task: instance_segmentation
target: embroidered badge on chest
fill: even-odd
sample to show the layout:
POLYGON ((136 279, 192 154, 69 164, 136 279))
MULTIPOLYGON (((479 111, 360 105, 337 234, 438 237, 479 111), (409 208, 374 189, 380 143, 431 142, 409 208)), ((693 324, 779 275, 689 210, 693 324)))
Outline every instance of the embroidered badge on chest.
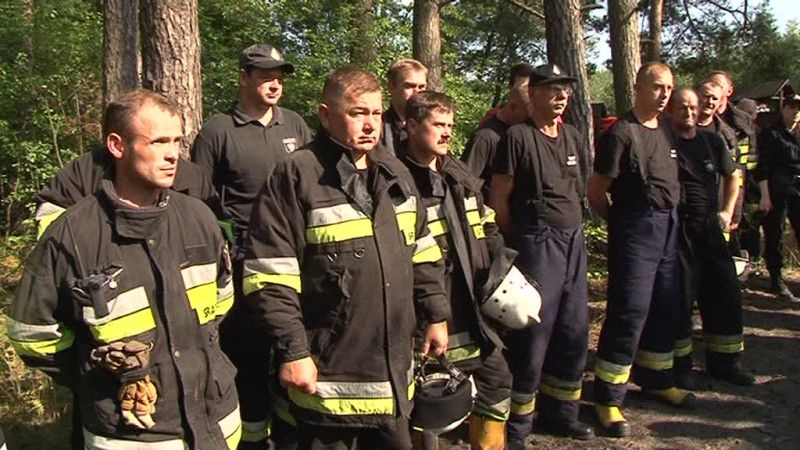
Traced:
POLYGON ((287 153, 291 153, 297 149, 297 143, 296 138, 290 137, 292 138, 285 138, 282 140, 284 147, 284 148, 287 153))
POLYGON ((567 166, 573 166, 577 164, 577 159, 576 155, 568 155, 567 158, 567 166))

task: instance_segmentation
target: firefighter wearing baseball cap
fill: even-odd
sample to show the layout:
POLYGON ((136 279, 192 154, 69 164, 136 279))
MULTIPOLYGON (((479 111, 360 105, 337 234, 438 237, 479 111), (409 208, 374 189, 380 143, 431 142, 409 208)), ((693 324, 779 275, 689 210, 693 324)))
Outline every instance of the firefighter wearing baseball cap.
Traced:
POLYGON ((356 439, 362 448, 410 448, 408 421, 413 393, 412 339, 417 318, 428 323, 420 352, 442 354, 447 350, 447 325, 450 310, 442 283, 444 268, 441 249, 428 231, 424 205, 407 168, 379 145, 382 107, 379 81, 372 73, 347 65, 326 76, 319 113, 322 129, 312 143, 279 162, 256 200, 245 255, 243 285, 246 302, 264 330, 274 341, 280 381, 287 388, 291 412, 297 423, 300 448, 351 447, 356 439))
MULTIPOLYGON (((267 178, 279 161, 311 140, 311 133, 304 120, 297 113, 277 105, 283 94, 285 76, 294 73, 294 66, 286 61, 278 49, 268 44, 255 44, 245 49, 239 58, 239 100, 228 112, 212 115, 203 126, 194 143, 191 152, 192 160, 207 172, 222 200, 223 208, 229 218, 233 242, 234 278, 241 281, 242 261, 241 249, 246 239, 253 201, 267 178)), ((233 309, 221 328, 223 348, 237 367, 237 385, 240 391, 248 393, 241 400, 244 433, 240 448, 265 448, 268 429, 269 405, 278 405, 280 401, 272 401, 268 392, 269 354, 255 355, 249 350, 254 342, 264 342, 265 337, 256 331, 254 325, 241 305, 243 295, 239 289, 241 283, 236 281, 236 300, 233 309)), ((279 436, 283 430, 292 431, 282 418, 274 425, 279 436)))
POLYGON ((497 222, 520 254, 518 260, 521 269, 538 282, 542 296, 542 324, 509 333, 507 357, 513 375, 512 406, 508 429, 509 443, 521 448, 531 429, 536 400, 542 425, 556 434, 581 439, 593 438, 594 433, 591 427, 578 421, 578 408, 588 344, 588 304, 587 257, 582 221, 584 187, 580 162, 586 149, 581 147, 579 133, 575 128, 557 121, 566 108, 576 79, 566 74, 557 65, 547 64, 535 68, 528 84, 532 115, 526 122, 509 128, 501 142, 494 163, 491 204, 497 212, 497 222))
POLYGON ((588 191, 589 202, 597 214, 608 221, 608 295, 605 320, 601 329, 594 369, 595 377, 594 397, 596 410, 604 433, 613 437, 629 436, 630 428, 620 410, 627 390, 626 385, 633 371, 633 379, 647 393, 676 407, 690 407, 695 396, 676 387, 673 372, 674 349, 681 303, 681 294, 677 247, 678 218, 676 210, 680 194, 676 148, 667 124, 660 122, 659 116, 668 103, 673 87, 673 76, 669 67, 660 62, 643 64, 636 75, 634 108, 621 117, 603 137, 595 157, 594 172, 588 191))
POLYGON ((452 314, 448 327, 450 335, 447 357, 460 370, 473 377, 477 390, 477 398, 470 421, 470 440, 474 449, 503 449, 505 438, 504 430, 510 407, 511 374, 502 353, 502 343, 478 308, 481 287, 486 283, 492 261, 505 247, 494 220, 494 212, 485 205, 480 191, 481 181, 471 174, 468 167, 448 154, 454 123, 455 103, 447 95, 435 92, 423 92, 412 95, 406 104, 406 125, 408 141, 398 154, 412 174, 427 212, 430 232, 442 249, 446 267, 445 283, 452 314))
POLYGON ((183 135, 178 104, 162 95, 139 89, 108 104, 104 120, 106 146, 114 160, 114 178, 101 180, 99 190, 66 210, 46 230, 28 260, 16 301, 12 304, 6 324, 13 347, 27 364, 42 370, 54 379, 76 391, 86 449, 142 448, 235 449, 242 429, 233 377, 235 369, 219 347, 217 326, 233 302, 230 257, 213 213, 200 201, 169 189, 175 178, 183 135))

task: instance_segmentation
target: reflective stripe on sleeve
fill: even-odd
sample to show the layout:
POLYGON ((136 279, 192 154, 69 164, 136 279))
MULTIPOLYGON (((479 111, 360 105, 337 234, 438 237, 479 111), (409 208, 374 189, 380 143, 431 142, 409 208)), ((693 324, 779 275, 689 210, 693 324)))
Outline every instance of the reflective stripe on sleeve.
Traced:
POLYGON ((216 280, 217 274, 217 263, 209 263, 207 264, 197 265, 188 267, 181 270, 181 275, 183 280, 190 306, 196 313, 200 324, 205 324, 217 316, 216 309, 216 305, 218 301, 216 280))
POLYGON ((242 435, 242 425, 239 406, 237 406, 234 411, 221 419, 218 424, 226 441, 229 450, 236 450, 242 435))
POLYGON ((234 301, 234 288, 232 279, 230 279, 221 287, 217 286, 217 292, 216 315, 219 316, 225 316, 232 306, 234 301))
POLYGON ((511 399, 509 397, 493 405, 488 405, 477 399, 473 409, 476 414, 498 421, 503 422, 507 421, 508 419, 511 407, 511 399))
POLYGON ((264 288, 266 284, 277 284, 289 287, 300 293, 301 291, 301 282, 299 262, 295 257, 276 257, 274 258, 266 258, 248 259, 244 261, 243 282, 243 292, 246 295, 264 288))
POLYGON ((440 204, 431 206, 426 209, 428 222, 428 228, 431 236, 436 237, 449 232, 449 228, 444 215, 442 205, 440 204))
POLYGON ((417 211, 417 197, 411 196, 402 203, 398 205, 394 206, 397 221, 399 230, 404 236, 406 245, 410 246, 415 242, 417 211))
POLYGON ((35 213, 35 219, 38 225, 37 228, 37 240, 42 235, 52 222, 56 220, 66 209, 50 202, 43 202, 37 209, 35 213))
POLYGON ((306 239, 308 243, 315 244, 339 242, 357 238, 373 236, 372 221, 352 204, 346 203, 328 207, 309 210, 306 233, 306 239))
POLYGON ((439 261, 443 256, 440 248, 433 237, 429 234, 416 241, 417 247, 412 259, 415 264, 439 261))
POLYGON ((13 348, 18 354, 38 358, 47 358, 52 356, 71 347, 74 342, 74 333, 62 324, 40 325, 35 325, 23 323, 7 317, 6 322, 7 332, 13 348))
POLYGON ((394 415, 394 398, 390 381, 374 382, 345 382, 323 381, 316 384, 317 390, 313 396, 294 388, 288 388, 289 399, 299 407, 331 415, 368 415, 379 414, 394 415))
POLYGON ((105 343, 110 343, 155 329, 155 322, 144 287, 138 287, 122 293, 115 298, 108 302, 109 315, 102 318, 95 318, 93 307, 82 307, 83 319, 89 326, 90 332, 96 340, 105 343))
POLYGON ((449 361, 454 363, 470 359, 479 357, 481 353, 480 348, 469 332, 464 332, 449 336, 448 349, 446 353, 446 357, 449 361))
POLYGON ((617 364, 597 358, 595 363, 594 372, 596 377, 605 382, 611 384, 623 384, 627 382, 629 378, 632 365, 623 365, 617 364))

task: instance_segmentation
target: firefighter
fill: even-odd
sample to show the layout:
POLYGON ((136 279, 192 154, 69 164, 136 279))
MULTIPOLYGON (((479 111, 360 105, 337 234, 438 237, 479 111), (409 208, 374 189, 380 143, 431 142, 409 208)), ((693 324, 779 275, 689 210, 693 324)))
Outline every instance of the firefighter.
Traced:
POLYGON ((419 61, 412 59, 401 59, 394 62, 387 71, 386 80, 390 97, 390 106, 383 114, 383 120, 381 136, 381 143, 384 148, 394 155, 408 138, 405 127, 406 119, 405 109, 407 100, 414 94, 426 90, 428 69, 419 61))
POLYGON ((692 364, 691 307, 696 297, 700 308, 706 347, 706 367, 709 374, 739 385, 753 385, 755 377, 743 370, 740 360, 743 349, 742 296, 733 261, 721 231, 729 226, 733 216, 739 189, 739 173, 727 147, 718 135, 699 130, 696 125, 699 107, 698 94, 690 89, 682 89, 674 94, 671 103, 671 122, 676 138, 681 189, 681 200, 678 208, 681 222, 679 249, 685 300, 675 350, 675 377, 687 389, 693 385, 691 378, 692 364), (721 204, 717 201, 721 178, 723 197, 721 204))
POLYGON ((760 210, 767 213, 762 222, 765 236, 765 245, 764 254, 766 266, 770 275, 772 292, 781 298, 792 301, 798 301, 782 279, 781 271, 783 264, 782 246, 785 222, 788 217, 796 238, 800 238, 800 140, 797 135, 800 128, 800 95, 785 99, 780 111, 780 121, 764 129, 759 137, 760 147, 760 158, 753 175, 759 186, 761 193, 760 210))
POLYGON ((729 241, 731 255, 747 257, 757 255, 759 251, 757 241, 753 236, 758 234, 759 223, 754 214, 745 214, 745 209, 754 210, 759 201, 759 189, 752 173, 757 164, 758 154, 756 129, 752 116, 734 105, 731 99, 734 92, 734 84, 730 75, 723 71, 712 71, 707 79, 722 86, 723 94, 721 98, 717 113, 727 125, 735 131, 737 139, 737 144, 734 150, 735 159, 742 173, 740 190, 737 200, 737 207, 734 214, 729 241), (751 247, 743 248, 743 242, 750 243, 751 247), (754 205, 746 209, 745 205, 754 205))
POLYGON ((666 124, 659 123, 659 115, 667 105, 673 86, 673 77, 669 66, 654 62, 642 65, 636 76, 634 105, 632 110, 622 116, 603 137, 594 162, 594 174, 589 184, 588 198, 593 210, 608 221, 608 294, 606 315, 600 334, 595 365, 595 409, 604 432, 613 437, 629 436, 630 428, 620 410, 632 368, 634 380, 647 393, 678 407, 691 407, 694 395, 675 387, 673 372, 674 346, 681 303, 677 249, 678 219, 676 209, 680 194, 676 151, 666 124))
POLYGON ((381 122, 381 84, 373 74, 348 65, 331 72, 325 79, 319 113, 322 128, 312 143, 280 162, 255 201, 244 267, 243 289, 246 301, 264 331, 274 339, 280 381, 287 389, 292 414, 297 421, 300 448, 349 448, 357 437, 361 448, 411 448, 408 420, 413 392, 412 339, 417 316, 427 324, 420 352, 441 355, 447 350, 447 324, 451 312, 442 283, 444 268, 441 250, 427 230, 425 208, 407 168, 379 145, 381 122))
MULTIPOLYGON (((274 46, 267 44, 256 44, 245 49, 240 56, 239 85, 238 101, 228 112, 212 115, 203 126, 192 147, 192 159, 208 173, 218 191, 225 210, 232 223, 235 293, 236 302, 228 318, 221 327, 222 347, 237 367, 237 386, 240 392, 248 393, 241 400, 243 423, 242 449, 264 449, 269 432, 269 405, 277 406, 284 403, 270 394, 280 394, 268 379, 268 373, 273 372, 268 354, 256 356, 249 351, 254 342, 264 342, 265 337, 256 331, 251 318, 246 317, 246 309, 241 306, 243 295, 241 291, 242 255, 240 250, 246 239, 253 201, 275 165, 286 156, 311 140, 311 134, 304 120, 297 113, 277 105, 283 96, 284 78, 294 72, 294 68, 274 46)), ((276 411, 273 419, 274 438, 281 448, 292 448, 295 439, 290 417, 283 411, 276 411)))
POLYGON ((461 159, 483 183, 482 194, 488 199, 492 175, 492 164, 500 141, 509 127, 523 122, 529 118, 529 101, 527 89, 529 77, 534 67, 524 64, 515 67, 515 69, 520 66, 530 68, 528 71, 517 70, 512 72, 511 81, 507 102, 496 110, 486 118, 470 138, 462 155, 461 159))
POLYGON ((430 233, 436 240, 444 255, 446 270, 445 284, 452 313, 448 328, 450 334, 447 358, 465 373, 472 376, 477 388, 477 399, 470 421, 470 441, 474 449, 504 449, 505 423, 508 417, 510 401, 511 375, 502 353, 502 342, 477 309, 480 286, 485 284, 494 255, 505 247, 494 220, 494 212, 485 206, 480 190, 480 180, 472 174, 466 166, 449 155, 449 146, 453 133, 455 104, 445 93, 423 92, 412 96, 406 104, 408 141, 401 153, 401 158, 413 177, 428 215, 430 233))
POLYGON ((114 160, 114 178, 101 181, 99 190, 66 210, 44 233, 27 262, 16 301, 12 304, 6 325, 13 347, 28 365, 41 369, 55 380, 77 391, 86 449, 236 448, 241 429, 233 366, 219 348, 217 325, 232 303, 231 267, 227 247, 212 212, 200 201, 169 189, 175 179, 182 137, 180 107, 172 100, 151 91, 137 90, 110 103, 105 112, 104 131, 107 149, 114 160))
POLYGON ((497 210, 497 222, 519 253, 518 262, 522 271, 540 283, 542 296, 542 323, 509 333, 507 357, 513 376, 512 407, 508 427, 509 444, 520 448, 532 428, 534 405, 538 399, 539 421, 544 428, 558 435, 588 440, 594 436, 594 429, 578 420, 582 381, 588 346, 588 306, 587 257, 582 222, 583 181, 580 166, 582 148, 578 130, 556 120, 566 109, 576 79, 565 73, 555 64, 537 66, 530 76, 528 91, 532 113, 528 121, 511 127, 501 141, 493 166, 491 205, 497 210))

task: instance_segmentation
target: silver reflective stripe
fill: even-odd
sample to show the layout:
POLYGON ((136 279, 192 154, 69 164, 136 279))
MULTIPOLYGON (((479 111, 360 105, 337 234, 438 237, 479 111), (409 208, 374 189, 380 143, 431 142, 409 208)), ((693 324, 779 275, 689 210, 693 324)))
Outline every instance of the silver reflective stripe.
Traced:
POLYGON ((441 203, 436 205, 431 206, 426 209, 428 221, 431 222, 445 217, 444 210, 441 203))
POLYGON ((466 212, 467 211, 476 210, 478 209, 478 205, 477 198, 474 196, 466 198, 465 197, 464 203, 466 212))
POLYGON ((128 440, 109 438, 95 435, 84 428, 83 433, 85 442, 84 447, 87 450, 188 450, 189 448, 185 442, 179 439, 155 442, 147 442, 128 440))
POLYGON ((186 291, 195 287, 213 282, 216 280, 217 271, 217 267, 216 263, 208 263, 210 264, 197 265, 185 268, 181 270, 181 274, 186 291))
POLYGON ((235 433, 241 427, 242 423, 240 413, 240 409, 238 404, 234 411, 229 414, 220 420, 218 423, 222 432, 223 436, 227 439, 235 433))
POLYGON ((94 309, 91 307, 83 307, 82 311, 84 319, 89 325, 101 325, 116 319, 141 310, 149 307, 149 304, 145 289, 141 286, 119 294, 116 298, 108 302, 108 307, 110 312, 108 316, 99 319, 95 318, 94 309))
POLYGON ((532 402, 535 398, 535 393, 525 393, 512 391, 510 398, 514 403, 520 404, 524 404, 532 402))
POLYGON ((416 243, 417 247, 414 254, 418 254, 430 248, 438 245, 433 237, 429 234, 417 240, 416 243))
POLYGON ((484 217, 491 216, 489 215, 496 214, 495 210, 494 210, 488 206, 484 205, 484 217))
POLYGON ((230 297, 230 296, 234 295, 234 288, 232 280, 228 280, 228 282, 221 288, 217 287, 217 300, 223 300, 230 297))
POLYGON ((307 226, 308 228, 344 222, 352 220, 363 219, 368 218, 365 214, 356 208, 354 204, 346 203, 329 207, 314 209, 310 210, 308 214, 308 221, 307 226))
POLYGON ((598 358, 595 364, 596 368, 604 370, 611 373, 620 375, 629 373, 631 369, 631 365, 622 365, 614 363, 598 358))
POLYGON ((402 203, 394 207, 396 213, 407 212, 417 212, 417 200, 415 196, 411 196, 402 203))
POLYGON ((62 212, 66 210, 65 208, 49 202, 44 202, 38 207, 35 213, 35 217, 37 220, 45 216, 62 212))
POLYGON ((59 324, 45 325, 35 325, 19 322, 9 317, 6 317, 6 324, 8 335, 11 339, 21 342, 30 342, 43 341, 62 338, 62 334, 59 330, 59 324))
POLYGON ((317 390, 315 396, 322 398, 384 398, 393 397, 393 391, 390 381, 374 382, 358 382, 330 381, 328 382, 317 382, 316 386, 317 390))
POLYGON ((262 273, 271 274, 300 275, 300 268, 297 258, 291 257, 277 257, 275 258, 267 258, 249 259, 245 260, 243 273, 244 277, 250 275, 262 273))
POLYGON ((448 348, 451 349, 465 346, 471 344, 476 343, 469 332, 462 332, 449 336, 449 341, 448 348))
POLYGON ((572 390, 576 390, 581 389, 582 385, 581 380, 573 381, 564 380, 556 377, 545 374, 543 374, 541 379, 541 383, 547 385, 558 388, 572 390))

